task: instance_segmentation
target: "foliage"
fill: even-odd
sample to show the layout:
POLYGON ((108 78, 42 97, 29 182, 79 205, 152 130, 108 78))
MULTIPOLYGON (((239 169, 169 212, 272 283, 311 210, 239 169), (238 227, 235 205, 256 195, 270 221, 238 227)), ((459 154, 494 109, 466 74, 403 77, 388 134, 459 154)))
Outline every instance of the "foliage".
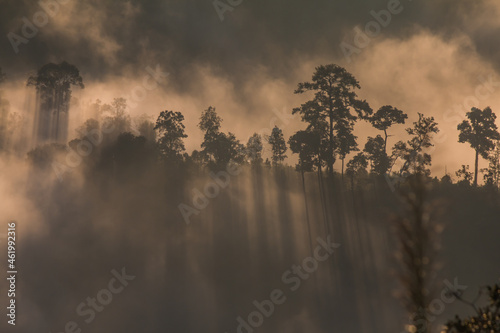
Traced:
POLYGON ((268 142, 271 146, 272 152, 272 162, 274 166, 281 164, 287 156, 286 155, 287 148, 285 140, 281 129, 275 126, 272 131, 270 136, 268 138, 268 142))
POLYGON ((460 294, 454 294, 454 296, 472 306, 475 311, 475 315, 462 319, 456 315, 454 319, 447 322, 444 332, 454 333, 483 332, 500 332, 500 284, 494 284, 496 285, 486 287, 488 295, 489 301, 487 305, 481 308, 478 307, 474 304, 463 300, 460 294))
POLYGON ((372 110, 366 101, 358 99, 355 89, 360 89, 360 85, 353 75, 337 64, 317 66, 310 82, 299 83, 295 93, 300 94, 310 91, 314 92, 314 98, 293 110, 292 114, 301 113, 303 121, 309 123, 310 129, 322 130, 321 136, 328 139, 320 142, 325 147, 321 148, 327 152, 324 157, 330 173, 333 173, 333 166, 338 153, 343 160, 356 146, 352 131, 355 121, 359 119, 367 119, 372 110), (327 126, 316 126, 323 123, 327 126))
POLYGON ((210 106, 207 110, 203 111, 200 119, 199 128, 206 133, 204 135, 204 140, 201 146, 202 148, 201 154, 204 161, 209 167, 215 170, 225 169, 228 164, 232 161, 238 163, 242 163, 245 158, 245 146, 238 141, 233 133, 224 134, 220 130, 222 119, 217 115, 215 107, 210 106))
POLYGON ((386 174, 390 167, 391 161, 390 157, 386 154, 385 150, 385 146, 384 139, 379 134, 375 138, 369 137, 365 146, 364 151, 367 155, 367 159, 370 161, 371 167, 371 172, 377 175, 382 175, 386 174))
POLYGON ((299 155, 299 159, 296 167, 296 171, 307 172, 313 171, 321 166, 321 161, 319 157, 320 141, 321 140, 318 132, 309 130, 304 130, 296 132, 293 136, 292 135, 289 139, 288 143, 292 152, 299 155))
POLYGON ((246 154, 250 164, 255 165, 259 165, 263 163, 262 154, 263 146, 262 142, 262 138, 259 134, 255 133, 249 138, 249 139, 246 146, 246 154))
POLYGON ((439 132, 438 125, 434 120, 434 117, 426 117, 422 114, 418 113, 419 118, 418 121, 414 122, 412 127, 406 129, 407 133, 412 136, 407 142, 400 141, 395 144, 392 155, 394 159, 401 158, 404 162, 399 174, 423 174, 428 176, 430 175, 430 171, 427 167, 431 165, 431 156, 423 151, 425 149, 434 145, 431 143, 432 135, 439 132))
POLYGON ((185 117, 179 112, 170 111, 166 110, 161 112, 156 122, 154 130, 158 131, 158 144, 161 153, 167 161, 178 161, 182 158, 182 154, 185 150, 183 139, 187 137, 184 131, 185 127, 183 123, 185 117))
POLYGON ((494 140, 500 140, 500 134, 498 133, 496 123, 495 125, 496 116, 489 106, 482 111, 477 108, 473 108, 466 115, 468 119, 459 124, 456 128, 460 131, 459 138, 459 142, 463 143, 467 142, 476 152, 475 160, 474 183, 475 187, 477 185, 478 165, 478 156, 480 155, 484 158, 488 158, 488 154, 495 146, 494 140))
POLYGON ((366 157, 363 153, 358 153, 347 163, 346 174, 351 180, 351 188, 354 188, 354 179, 362 179, 368 176, 368 174, 366 170, 368 166, 368 161, 366 157))
POLYGON ((462 164, 461 169, 457 170, 455 173, 459 180, 459 183, 463 184, 470 185, 473 179, 473 173, 471 172, 469 172, 469 165, 463 165, 462 164))

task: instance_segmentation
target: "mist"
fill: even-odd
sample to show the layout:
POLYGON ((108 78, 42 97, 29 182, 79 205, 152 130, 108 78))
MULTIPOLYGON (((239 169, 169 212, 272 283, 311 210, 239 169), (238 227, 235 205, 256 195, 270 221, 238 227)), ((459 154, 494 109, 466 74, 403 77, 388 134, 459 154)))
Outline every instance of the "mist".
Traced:
MULTIPOLYGON (((1 332, 157 332, 168 330, 183 332, 439 332, 456 314, 464 318, 474 315, 466 301, 470 300, 479 308, 488 302, 482 287, 499 281, 498 218, 500 213, 498 119, 491 118, 491 147, 479 153, 469 139, 459 143, 460 125, 472 110, 500 112, 499 46, 496 42, 500 5, 493 0, 383 1, 319 2, 312 4, 296 1, 94 1, 3 2, 0 25, 5 37, 0 40, 0 150, 1 254, 8 251, 8 223, 16 223, 15 296, 10 297, 12 285, 7 279, 0 284, 0 305, 7 307, 15 299, 15 326, 9 320, 9 309, 0 324, 1 332), (354 89, 356 102, 313 118, 305 105, 316 97, 314 89, 301 93, 300 83, 313 81, 328 65, 345 70, 361 87, 354 89), (385 105, 400 109, 406 118, 382 131, 374 126, 374 114, 385 105), (426 132, 423 139, 411 131, 425 120, 439 129, 426 132), (353 135, 354 145, 343 155, 342 129, 353 135), (378 134, 385 145, 374 153, 368 145, 378 134), (335 139, 332 112, 348 110, 352 118, 335 118, 335 139), (366 117, 356 113, 362 100, 371 110, 366 117), (75 69, 72 82, 63 68, 65 62, 75 69), (293 145, 299 133, 317 135, 293 145), (257 152, 249 143, 258 136, 257 152)), ((10 272, 7 259, 1 261, 0 269, 10 272)))

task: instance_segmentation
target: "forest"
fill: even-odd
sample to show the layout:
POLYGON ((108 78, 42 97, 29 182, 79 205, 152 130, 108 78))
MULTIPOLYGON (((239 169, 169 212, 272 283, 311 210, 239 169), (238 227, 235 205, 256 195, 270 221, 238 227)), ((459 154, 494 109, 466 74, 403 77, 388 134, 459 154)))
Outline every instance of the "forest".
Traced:
POLYGON ((85 89, 85 81, 77 67, 66 62, 46 64, 25 80, 27 89, 36 89, 36 108, 32 127, 27 129, 19 115, 9 111, 9 97, 2 93, 1 85, 10 79, 0 69, 0 158, 5 177, 13 177, 13 191, 21 192, 27 216, 35 218, 38 232, 25 235, 19 250, 24 266, 20 281, 20 308, 30 316, 19 323, 26 332, 45 331, 60 332, 73 319, 83 331, 96 332, 158 332, 167 329, 180 332, 329 332, 500 332, 500 288, 495 247, 498 242, 500 207, 500 139, 494 109, 473 107, 456 127, 455 140, 469 147, 475 165, 464 162, 460 169, 439 177, 431 172, 436 136, 440 130, 432 112, 418 115, 412 123, 407 112, 389 104, 373 110, 369 102, 358 97, 363 85, 347 69, 335 64, 317 65, 309 81, 299 82, 293 94, 304 96, 304 102, 288 110, 303 127, 288 138, 278 125, 265 134, 257 128, 250 138, 241 138, 226 129, 215 104, 199 110, 198 133, 187 133, 183 110, 163 109, 132 116, 125 98, 119 97, 109 101, 94 100, 89 107, 91 116, 73 130, 69 127, 73 89, 85 89), (111 269, 122 270, 137 277, 108 307, 84 321, 75 309, 88 294, 96 294, 111 278, 111 269), (361 123, 369 124, 375 134, 362 143, 354 131, 361 123), (187 151, 184 143, 193 135, 203 137, 196 150, 187 151), (18 132, 34 132, 31 142, 15 139, 18 132), (395 135, 395 128, 405 128, 405 136, 395 135))

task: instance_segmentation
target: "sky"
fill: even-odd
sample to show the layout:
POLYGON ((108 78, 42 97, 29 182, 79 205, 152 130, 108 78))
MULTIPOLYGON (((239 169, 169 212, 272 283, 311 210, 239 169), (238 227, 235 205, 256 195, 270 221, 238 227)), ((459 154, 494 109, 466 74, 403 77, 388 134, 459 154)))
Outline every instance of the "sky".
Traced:
MULTIPOLYGON (((500 86, 499 2, 492 0, 313 1, 285 0, 202 0, 101 1, 47 0, 41 2, 1 0, 0 28, 4 35, 0 40, 0 64, 9 79, 4 88, 12 110, 30 118, 25 102, 32 92, 25 87, 27 77, 46 63, 66 61, 79 67, 86 89, 73 91, 74 102, 71 118, 74 129, 86 119, 85 106, 97 99, 108 102, 117 97, 127 97, 132 115, 147 114, 154 118, 163 110, 181 111, 185 117, 188 151, 199 148, 203 133, 196 127, 201 111, 213 105, 224 120, 222 130, 234 132, 243 143, 253 132, 266 133, 275 124, 282 128, 286 138, 305 126, 298 117, 291 118, 291 111, 311 96, 292 94, 298 83, 310 80, 315 66, 333 63, 343 66, 359 80, 362 89, 357 94, 369 102, 374 110, 388 104, 407 112, 410 122, 415 121, 420 113, 435 117, 441 131, 434 141, 432 174, 441 177, 446 170, 451 174, 463 164, 473 165, 475 152, 466 144, 459 144, 456 126, 472 106, 483 108, 490 106, 498 114, 500 86), (143 89, 153 70, 159 70, 163 75, 154 89, 143 89)), ((367 137, 380 134, 365 122, 356 126, 359 146, 363 147, 367 137)), ((405 124, 390 130, 390 144, 407 137, 404 132, 405 124)))

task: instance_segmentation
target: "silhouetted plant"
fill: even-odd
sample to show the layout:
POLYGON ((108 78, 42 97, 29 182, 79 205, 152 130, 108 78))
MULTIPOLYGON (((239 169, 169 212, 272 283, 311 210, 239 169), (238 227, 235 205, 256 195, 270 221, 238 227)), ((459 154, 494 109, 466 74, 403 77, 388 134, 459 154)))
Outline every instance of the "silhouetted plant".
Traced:
POLYGON ((352 149, 354 139, 352 133, 352 129, 357 119, 366 119, 373 112, 366 101, 358 99, 355 89, 360 89, 358 81, 347 70, 337 65, 331 64, 316 67, 311 82, 307 82, 299 83, 295 93, 300 94, 310 91, 314 92, 314 98, 298 107, 293 110, 293 114, 300 113, 302 116, 302 120, 314 126, 321 122, 325 123, 326 127, 317 127, 325 132, 321 135, 328 139, 320 142, 325 145, 326 154, 325 159, 329 173, 333 175, 333 168, 336 153, 340 153, 343 159, 352 149), (355 111, 355 115, 351 113, 351 109, 355 111), (339 151, 339 144, 343 144, 339 151))
POLYGON ((372 124, 375 128, 384 132, 384 138, 378 135, 374 138, 369 137, 366 145, 365 146, 365 150, 369 155, 369 160, 370 158, 373 173, 380 175, 386 174, 392 164, 392 158, 387 153, 387 143, 389 135, 387 131, 393 124, 404 124, 408 116, 402 111, 389 105, 385 105, 378 110, 369 118, 372 124))
POLYGON ((66 62, 58 64, 50 63, 43 66, 38 70, 37 74, 29 77, 27 82, 27 86, 35 86, 40 101, 38 114, 36 136, 38 140, 42 141, 51 140, 65 142, 67 138, 69 104, 71 97, 71 86, 77 86, 84 89, 83 80, 77 67, 66 62))
POLYGON ((484 174, 484 178, 485 184, 489 186, 493 186, 494 188, 498 189, 500 184, 500 141, 495 142, 495 149, 488 154, 488 167, 480 170, 484 174))
POLYGON ((434 145, 431 143, 432 135, 439 132, 438 125, 434 120, 434 117, 426 117, 422 114, 418 113, 419 118, 418 121, 414 122, 412 127, 406 129, 407 133, 412 136, 411 139, 405 142, 400 141, 395 144, 392 155, 394 159, 401 158, 403 159, 404 163, 399 173, 405 175, 410 174, 422 174, 428 176, 430 175, 430 171, 427 167, 431 165, 431 156, 423 151, 425 149, 434 145))
POLYGON ((142 115, 134 119, 135 125, 140 135, 141 136, 145 137, 149 142, 155 142, 156 140, 155 124, 148 115, 144 114, 142 114, 142 115))
POLYGON ((246 146, 246 153, 248 160, 251 165, 259 165, 263 163, 262 154, 263 147, 262 138, 260 134, 254 133, 249 139, 246 146))
POLYGON ((390 157, 386 154, 385 149, 385 144, 384 139, 379 134, 375 138, 369 137, 366 144, 365 143, 364 151, 366 154, 371 166, 371 173, 378 175, 383 175, 387 172, 390 167, 391 161, 390 157))
POLYGON ((163 155, 167 162, 177 162, 182 160, 182 154, 185 150, 183 139, 187 137, 184 131, 185 127, 183 123, 184 117, 180 112, 168 111, 169 110, 161 112, 156 122, 154 129, 158 131, 158 143, 161 154, 163 155))
POLYGON ((455 172, 455 173, 459 180, 458 183, 460 184, 471 185, 471 183, 473 179, 473 173, 469 171, 469 165, 462 165, 460 169, 455 172))
POLYGON ((287 156, 286 154, 287 148, 285 140, 281 129, 276 126, 272 130, 271 134, 268 138, 268 142, 271 146, 272 154, 272 162, 274 166, 282 164, 284 160, 287 156))
POLYGON ((213 169, 224 169, 230 161, 234 161, 238 163, 243 163, 245 156, 245 147, 236 139, 235 135, 229 132, 228 134, 220 132, 222 120, 217 114, 215 108, 210 106, 207 110, 203 111, 202 115, 200 119, 199 128, 205 132, 201 151, 208 166, 213 169))
POLYGON ((458 315, 452 320, 448 321, 444 328, 443 332, 453 333, 494 332, 500 332, 500 284, 494 284, 496 285, 486 287, 489 299, 488 304, 483 307, 479 307, 473 302, 466 301, 460 293, 452 292, 453 295, 464 303, 471 306, 475 310, 475 315, 461 319, 458 315))
POLYGON ((494 140, 500 140, 500 134, 498 133, 496 123, 495 125, 496 116, 492 111, 490 107, 488 107, 481 111, 479 108, 473 108, 466 115, 468 119, 459 124, 456 128, 460 131, 459 138, 460 143, 468 142, 475 151, 475 158, 474 179, 473 184, 477 187, 478 163, 478 158, 480 154, 483 158, 488 158, 488 152, 495 148, 494 140))
POLYGON ((344 174, 344 169, 345 159, 348 154, 354 151, 359 151, 357 142, 356 141, 357 137, 353 133, 353 124, 345 124, 341 121, 336 123, 335 127, 337 130, 336 140, 337 142, 337 152, 342 162, 341 169, 341 173, 342 179, 344 174), (345 125, 338 125, 343 124, 345 125))
POLYGON ((384 150, 387 154, 387 141, 389 136, 387 131, 392 125, 397 124, 404 124, 408 116, 402 111, 389 105, 385 105, 387 106, 383 106, 378 110, 369 118, 371 123, 376 129, 384 131, 384 150))
POLYGON ((360 179, 364 178, 368 176, 368 174, 366 170, 368 166, 368 161, 366 157, 363 153, 359 153, 353 157, 347 164, 346 174, 350 179, 351 185, 351 189, 354 190, 355 179, 360 179))
POLYGON ((292 152, 292 153, 300 155, 296 166, 296 170, 302 172, 310 172, 314 170, 319 166, 320 161, 319 156, 319 152, 320 140, 319 133, 313 131, 307 130, 305 131, 299 131, 290 137, 288 143, 292 152))
POLYGON ((402 301, 406 309, 411 316, 412 323, 416 332, 421 333, 429 332, 429 324, 426 312, 430 302, 436 265, 435 259, 439 243, 438 237, 443 227, 438 221, 439 212, 438 207, 443 207, 438 202, 429 203, 426 181, 427 177, 420 172, 407 177, 398 192, 401 197, 404 208, 404 212, 392 220, 396 229, 396 235, 399 245, 397 256, 400 266, 399 279, 403 289, 402 301))

